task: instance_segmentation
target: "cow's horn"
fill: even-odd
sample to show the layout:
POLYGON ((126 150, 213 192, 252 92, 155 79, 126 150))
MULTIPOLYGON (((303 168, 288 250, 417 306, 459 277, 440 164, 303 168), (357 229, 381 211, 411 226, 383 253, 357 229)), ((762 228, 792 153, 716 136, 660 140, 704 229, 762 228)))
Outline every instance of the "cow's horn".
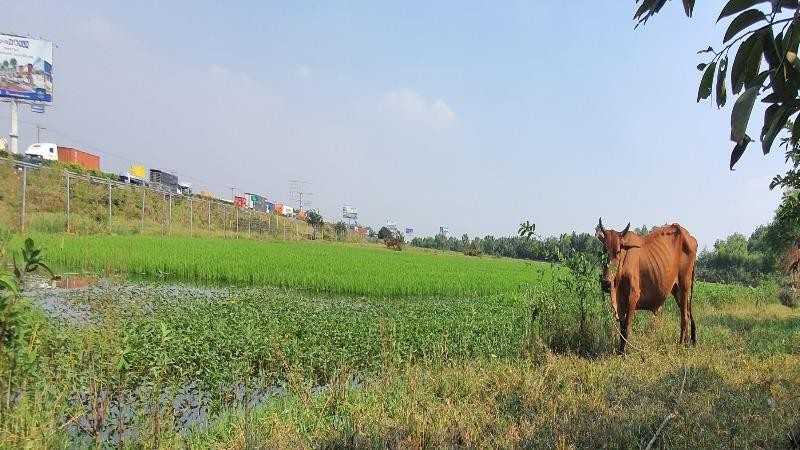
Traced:
POLYGON ((630 226, 630 221, 621 233, 623 236, 627 234, 629 230, 630 226))
POLYGON ((599 218, 599 229, 604 233, 606 231, 602 223, 602 218, 599 218))

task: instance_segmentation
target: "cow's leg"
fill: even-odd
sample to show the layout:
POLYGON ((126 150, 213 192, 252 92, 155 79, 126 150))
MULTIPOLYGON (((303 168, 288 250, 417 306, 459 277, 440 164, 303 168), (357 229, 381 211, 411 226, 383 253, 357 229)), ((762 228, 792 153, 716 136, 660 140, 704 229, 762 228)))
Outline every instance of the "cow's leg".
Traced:
POLYGON ((678 343, 681 344, 688 342, 688 327, 690 316, 689 318, 688 301, 686 290, 679 286, 676 286, 673 291, 679 311, 680 317, 680 333, 678 343))
POLYGON ((694 281, 692 272, 687 271, 679 279, 681 299, 679 303, 681 314, 681 343, 689 343, 691 337, 692 346, 696 344, 696 336, 695 325, 692 313, 691 297, 692 293, 692 286, 694 281), (691 327, 691 335, 689 332, 689 327, 691 327))
POLYGON ((625 351, 625 346, 627 339, 627 332, 626 325, 627 319, 624 315, 619 319, 620 335, 619 353, 624 355, 625 351))
MULTIPOLYGON (((632 334, 633 322, 635 317, 636 307, 640 294, 638 289, 631 288, 629 296, 627 311, 625 316, 624 333, 624 342, 630 339, 632 334)), ((624 344, 622 348, 624 354, 624 344)))

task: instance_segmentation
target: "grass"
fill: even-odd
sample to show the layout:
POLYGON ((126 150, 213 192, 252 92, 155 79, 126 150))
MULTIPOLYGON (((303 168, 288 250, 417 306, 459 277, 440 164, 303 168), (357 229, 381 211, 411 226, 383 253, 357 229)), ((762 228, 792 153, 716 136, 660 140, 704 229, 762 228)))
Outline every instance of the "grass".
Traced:
POLYGON ((171 448, 249 448, 267 445, 274 448, 530 448, 643 447, 666 415, 677 407, 677 417, 667 425, 659 442, 661 447, 689 448, 772 447, 787 445, 787 433, 799 433, 800 312, 775 303, 775 287, 749 288, 698 283, 694 302, 698 333, 697 348, 676 347, 678 324, 675 302, 670 299, 657 327, 648 313, 639 313, 627 357, 614 355, 615 331, 607 301, 594 291, 588 300, 588 331, 579 334, 579 300, 564 279, 567 270, 516 261, 420 251, 395 252, 371 246, 322 243, 290 243, 178 237, 41 235, 33 237, 47 248, 47 259, 70 269, 93 269, 110 275, 167 272, 175 280, 212 282, 231 286, 198 288, 135 283, 74 292, 56 307, 86 311, 89 319, 75 323, 51 318, 33 303, 22 316, 12 348, 0 362, 0 383, 9 389, 0 398, 0 447, 62 448, 100 446, 171 448), (200 402, 206 421, 189 431, 180 426, 188 402, 200 402), (249 405, 247 398, 278 386, 285 394, 249 405), (676 403, 684 370, 688 370, 685 395, 676 403), (123 429, 136 429, 121 442, 112 439, 123 429), (128 415, 114 413, 118 401, 128 406, 128 415))
MULTIPOLYGON (((758 306, 747 300, 715 306, 704 302, 696 307, 699 344, 696 348, 675 346, 678 324, 675 308, 665 310, 659 325, 648 332, 649 316, 638 321, 627 358, 614 355, 611 350, 589 358, 542 349, 502 356, 503 346, 520 347, 520 336, 497 329, 503 311, 486 323, 458 324, 463 315, 437 330, 422 330, 422 341, 414 341, 416 334, 354 335, 352 341, 337 334, 360 322, 360 302, 320 307, 343 310, 340 316, 307 316, 306 302, 327 304, 327 298, 306 298, 299 303, 295 322, 263 321, 274 310, 238 289, 209 304, 217 319, 196 312, 197 305, 185 306, 178 318, 174 307, 191 299, 183 297, 167 309, 146 307, 154 300, 131 291, 126 298, 113 288, 104 294, 78 295, 72 300, 90 305, 102 320, 81 330, 40 323, 37 368, 27 377, 30 395, 4 419, 0 440, 5 446, 61 447, 77 445, 61 426, 70 416, 104 411, 108 405, 75 409, 63 392, 119 388, 137 385, 156 390, 205 373, 194 373, 196 367, 219 367, 241 381, 252 380, 251 356, 281 355, 288 395, 249 408, 227 400, 222 387, 214 391, 215 405, 208 427, 179 434, 169 408, 152 415, 142 409, 127 425, 141 432, 126 444, 167 448, 245 448, 267 444, 273 448, 447 448, 458 447, 485 448, 627 448, 644 446, 665 416, 677 406, 677 417, 667 425, 659 442, 661 448, 773 448, 788 445, 788 433, 800 433, 800 405, 796 402, 800 383, 800 312, 772 303, 758 306), (473 340, 472 351, 430 352, 411 358, 396 358, 402 345, 425 347, 425 342, 446 341, 449 326, 467 337, 478 329, 494 340, 473 340), (319 390, 316 375, 303 370, 319 358, 336 354, 347 357, 328 379, 326 389, 319 390), (366 372, 355 369, 359 349, 368 353, 377 346, 379 368, 366 372), (275 347, 261 347, 261 332, 283 337, 275 347), (676 404, 684 370, 689 370, 681 403, 676 404), (362 381, 355 389, 349 383, 357 375, 362 381), (125 355, 128 364, 119 368, 120 355, 125 355), (114 294, 120 302, 108 302, 114 294), (193 321, 197 326, 178 326, 193 321)), ((277 305, 299 294, 271 289, 277 305)), ((420 318, 398 314, 386 322, 422 323, 420 318)), ((86 426, 83 445, 93 445, 92 427, 86 426)), ((207 303, 199 297, 189 303, 207 303)))
POLYGON ((391 297, 404 296, 462 296, 491 295, 508 292, 519 292, 522 285, 534 283, 550 269, 550 265, 495 258, 469 258, 453 253, 434 253, 418 250, 395 252, 376 245, 347 245, 335 243, 262 241, 176 237, 91 235, 87 236, 34 234, 34 238, 45 247, 47 260, 68 268, 147 276, 168 274, 168 279, 197 281, 213 283, 263 285, 298 288, 314 292, 391 297))

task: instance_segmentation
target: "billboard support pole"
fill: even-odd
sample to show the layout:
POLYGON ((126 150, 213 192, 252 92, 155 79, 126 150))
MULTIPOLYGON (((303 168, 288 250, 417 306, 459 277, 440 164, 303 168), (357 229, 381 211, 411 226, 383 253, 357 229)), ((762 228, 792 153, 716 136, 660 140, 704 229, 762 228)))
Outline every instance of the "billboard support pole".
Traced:
POLYGON ((18 104, 16 100, 12 98, 10 101, 10 118, 11 122, 10 135, 10 148, 11 154, 16 155, 18 152, 18 104))

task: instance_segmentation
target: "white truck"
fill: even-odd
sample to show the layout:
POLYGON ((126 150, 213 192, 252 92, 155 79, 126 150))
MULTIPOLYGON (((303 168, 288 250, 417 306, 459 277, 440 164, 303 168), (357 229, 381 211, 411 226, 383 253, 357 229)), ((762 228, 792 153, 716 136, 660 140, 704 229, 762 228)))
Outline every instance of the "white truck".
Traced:
POLYGON ((58 145, 51 143, 36 143, 29 146, 25 153, 25 158, 35 162, 44 160, 45 161, 58 161, 58 145))

